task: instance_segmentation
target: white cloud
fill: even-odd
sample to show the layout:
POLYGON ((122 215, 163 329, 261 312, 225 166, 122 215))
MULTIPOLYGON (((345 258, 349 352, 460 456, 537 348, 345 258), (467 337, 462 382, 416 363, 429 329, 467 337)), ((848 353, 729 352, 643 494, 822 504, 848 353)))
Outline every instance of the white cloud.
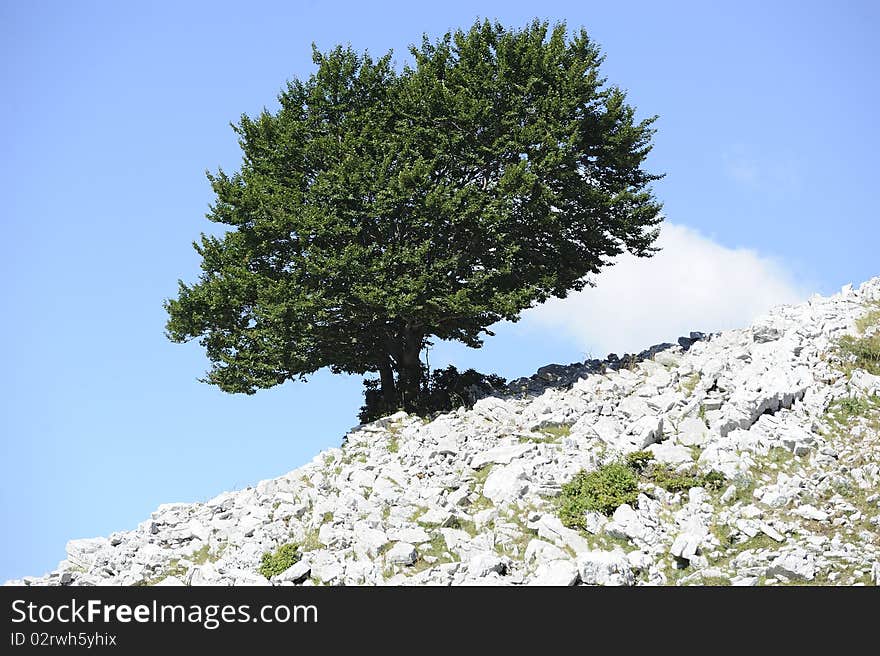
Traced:
POLYGON ((639 258, 629 255, 622 256, 596 278, 597 285, 569 295, 566 299, 553 299, 523 313, 525 326, 556 329, 573 338, 584 351, 593 357, 603 357, 608 353, 638 352, 652 345, 666 341, 672 342, 691 331, 707 332, 748 326, 752 320, 775 305, 805 300, 810 293, 794 282, 790 273, 777 262, 752 250, 726 248, 686 226, 664 223, 657 244, 662 250, 651 258, 639 258))

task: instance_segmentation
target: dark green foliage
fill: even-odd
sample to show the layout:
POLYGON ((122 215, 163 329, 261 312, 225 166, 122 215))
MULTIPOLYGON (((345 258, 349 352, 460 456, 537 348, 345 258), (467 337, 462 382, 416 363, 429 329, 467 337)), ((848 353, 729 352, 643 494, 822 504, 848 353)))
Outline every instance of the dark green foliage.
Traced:
MULTIPOLYGON (((472 369, 461 372, 451 365, 444 369, 436 370, 424 378, 422 392, 410 410, 424 416, 437 412, 448 411, 460 406, 471 407, 479 398, 504 389, 506 382, 505 378, 492 374, 483 374, 472 369)), ((379 379, 364 379, 365 405, 360 409, 359 420, 364 423, 374 420, 398 410, 399 406, 386 406, 379 379)))
POLYGON ((657 485, 672 493, 688 490, 693 487, 701 487, 709 489, 719 489, 726 480, 723 474, 713 471, 702 473, 693 470, 678 472, 667 465, 654 464, 646 472, 647 477, 657 485))
POLYGON ((592 472, 581 471, 570 482, 563 485, 559 504, 559 517, 566 526, 584 528, 584 514, 588 511, 595 511, 610 515, 619 505, 636 502, 638 494, 637 487, 638 481, 637 476, 633 469, 625 463, 615 462, 603 466, 592 472))
POLYGON ((637 472, 642 472, 654 458, 653 454, 649 451, 639 451, 628 454, 626 457, 626 463, 637 472))
POLYGON ((558 515, 565 525, 571 527, 585 528, 585 512, 596 511, 608 515, 612 514, 616 508, 625 503, 632 504, 637 500, 639 477, 651 481, 670 492, 676 492, 698 487, 718 490, 726 480, 722 473, 714 471, 703 473, 692 470, 680 473, 666 465, 653 462, 653 454, 647 450, 628 454, 624 460, 607 464, 592 472, 580 471, 570 482, 563 485, 558 504, 558 515))
POLYGON ((300 558, 299 548, 296 544, 288 543, 279 547, 274 553, 268 552, 263 554, 259 572, 268 579, 285 571, 297 562, 300 558))
POLYGON ((384 406, 417 409, 426 390, 420 353, 431 337, 479 346, 490 325, 501 320, 516 321, 522 309, 581 288, 621 252, 650 256, 661 218, 649 184, 659 177, 640 168, 651 149, 653 117, 638 122, 621 89, 607 85, 599 70, 603 57, 586 33, 537 21, 514 31, 486 21, 410 48, 413 63, 398 71, 391 66, 391 52, 376 60, 343 47, 312 55, 317 69, 307 80, 293 79, 279 96, 280 109, 242 117, 234 128, 244 155, 239 172, 208 175, 216 198, 207 217, 229 229, 220 236, 203 235, 194 246, 201 258, 201 275, 195 284, 179 283, 178 298, 167 300, 167 335, 177 343, 198 338, 213 366, 204 380, 228 392, 252 393, 327 368, 336 373, 379 373, 384 406))

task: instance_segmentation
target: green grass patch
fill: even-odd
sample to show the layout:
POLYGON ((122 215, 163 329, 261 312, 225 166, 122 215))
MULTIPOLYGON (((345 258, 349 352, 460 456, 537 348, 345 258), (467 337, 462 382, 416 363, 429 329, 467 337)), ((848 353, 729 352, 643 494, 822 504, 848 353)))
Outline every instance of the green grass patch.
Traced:
POLYGON ((486 497, 481 494, 481 495, 468 506, 468 513, 473 514, 494 507, 494 503, 490 499, 486 497))
POLYGON ((477 485, 483 485, 488 477, 493 465, 489 464, 491 465, 486 465, 473 473, 473 479, 477 485))
POLYGON ((419 550, 419 556, 415 563, 408 568, 408 573, 412 575, 419 573, 441 564, 453 562, 460 560, 457 555, 448 550, 445 540, 440 532, 435 532, 427 545, 420 546, 419 550))
POLYGON ((421 517, 426 514, 429 510, 427 506, 416 506, 410 517, 410 521, 418 522, 421 517))
POLYGON ((721 524, 719 525, 715 525, 710 528, 711 533, 713 534, 720 544, 722 549, 730 549, 735 543, 733 531, 729 525, 725 524, 721 524))
POLYGON ((692 395, 701 378, 700 374, 697 372, 684 379, 680 384, 680 390, 688 397, 692 395))
POLYGON ((178 559, 172 559, 169 563, 167 568, 155 576, 149 579, 146 579, 140 583, 136 584, 136 587, 145 586, 155 586, 167 578, 172 576, 179 577, 183 577, 187 571, 187 567, 179 563, 178 559))
POLYGON ((495 550, 498 555, 508 557, 514 560, 522 560, 529 542, 537 537, 537 530, 529 529, 517 516, 509 515, 510 522, 520 530, 516 536, 505 535, 508 539, 504 541, 496 541, 495 550))
POLYGON ((719 490, 726 480, 723 474, 713 471, 702 473, 692 469, 680 473, 667 465, 661 465, 654 463, 646 471, 646 477, 657 485, 671 493, 686 491, 693 487, 700 487, 710 490, 719 490))
POLYGON ((474 521, 467 519, 463 519, 459 517, 453 517, 449 523, 448 527, 461 530, 465 532, 472 537, 474 537, 478 534, 478 530, 474 521))
POLYGON ((837 400, 830 405, 826 412, 837 424, 847 425, 851 419, 860 418, 867 418, 871 416, 874 411, 880 410, 880 398, 874 397, 846 397, 837 400))
POLYGON ((209 544, 205 544, 199 549, 189 556, 189 559, 196 565, 202 565, 208 562, 217 562, 228 544, 224 543, 218 549, 216 553, 211 553, 209 544))
POLYGON ((306 533, 302 541, 299 542, 299 550, 304 553, 320 549, 323 547, 319 539, 319 532, 316 528, 306 533))
POLYGON ((737 553, 741 553, 748 550, 752 550, 756 551, 762 549, 778 549, 779 543, 769 536, 763 533, 758 533, 758 534, 739 544, 737 553))
POLYGON ((608 515, 621 505, 634 503, 638 497, 638 486, 640 479, 657 485, 673 493, 699 486, 708 490, 719 490, 726 481, 724 475, 716 471, 700 472, 693 468, 679 473, 669 466, 655 462, 651 451, 638 451, 627 455, 624 459, 609 463, 591 472, 582 470, 569 482, 564 484, 557 502, 557 515, 567 527, 585 529, 585 513, 593 511, 608 515))
POLYGON ((557 440, 570 435, 571 431, 571 424, 552 424, 540 428, 539 432, 544 434, 547 438, 551 438, 557 440))
POLYGON ((856 327, 859 333, 865 333, 867 330, 876 326, 880 326, 880 302, 876 302, 872 304, 874 308, 869 311, 855 322, 856 327))
POLYGON ((851 370, 856 368, 863 369, 874 375, 880 375, 880 333, 867 337, 855 337, 848 335, 841 338, 838 343, 839 352, 845 357, 847 368, 851 370))
POLYGON ((720 576, 711 576, 707 577, 701 577, 701 584, 705 586, 731 586, 732 584, 730 579, 726 577, 720 576))
POLYGON ((259 571, 262 575, 268 579, 285 571, 300 559, 300 553, 299 546, 293 543, 288 543, 280 546, 275 552, 267 552, 263 554, 259 571))
POLYGON ((716 471, 700 472, 693 468, 680 473, 668 465, 655 462, 653 454, 649 451, 639 451, 628 454, 625 459, 625 463, 635 472, 642 475, 644 479, 653 483, 672 493, 688 490, 693 487, 700 487, 712 490, 718 490, 726 480, 723 474, 716 471))
POLYGON ((589 472, 582 470, 569 482, 563 485, 559 499, 558 515, 565 525, 571 527, 585 528, 584 514, 589 511, 596 511, 608 515, 623 503, 634 503, 638 495, 638 477, 632 467, 622 462, 614 462, 605 465, 596 470, 589 472))
POLYGON ((388 427, 388 430, 390 435, 387 444, 387 448, 390 453, 398 453, 400 445, 399 439, 399 435, 401 428, 397 423, 388 427))
POLYGON ((856 329, 861 336, 846 335, 839 340, 837 346, 837 352, 844 360, 844 369, 848 375, 856 368, 863 369, 872 374, 880 375, 880 331, 876 331, 871 335, 864 335, 869 329, 880 326, 880 303, 874 303, 871 309, 856 321, 856 329))
POLYGON ((768 451, 767 455, 761 457, 758 461, 759 465, 763 465, 765 469, 767 465, 776 465, 778 470, 779 467, 784 467, 794 461, 796 457, 792 452, 785 448, 781 447, 771 447, 768 451))

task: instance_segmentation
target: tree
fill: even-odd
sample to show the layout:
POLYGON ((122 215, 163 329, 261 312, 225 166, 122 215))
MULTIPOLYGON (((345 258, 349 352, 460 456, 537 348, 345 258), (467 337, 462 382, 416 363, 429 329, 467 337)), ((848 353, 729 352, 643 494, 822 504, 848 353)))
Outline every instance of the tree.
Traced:
POLYGON ((590 278, 623 252, 651 256, 662 216, 649 184, 660 177, 641 169, 651 147, 653 117, 638 122, 622 91, 599 76, 603 56, 583 29, 569 36, 565 25, 535 21, 520 30, 485 21, 409 48, 413 62, 395 71, 390 52, 377 61, 346 46, 312 54, 317 70, 306 80, 293 79, 279 97, 280 109, 243 117, 233 127, 244 155, 240 172, 208 174, 216 198, 206 218, 231 227, 222 237, 202 235, 194 247, 202 258, 200 279, 190 286, 180 281, 178 298, 166 301, 168 337, 177 343, 199 337, 213 366, 204 380, 229 392, 251 393, 329 367, 334 373, 378 373, 385 405, 414 409, 426 376, 419 355, 431 337, 479 347, 495 321, 516 321, 522 309, 591 284, 590 278))

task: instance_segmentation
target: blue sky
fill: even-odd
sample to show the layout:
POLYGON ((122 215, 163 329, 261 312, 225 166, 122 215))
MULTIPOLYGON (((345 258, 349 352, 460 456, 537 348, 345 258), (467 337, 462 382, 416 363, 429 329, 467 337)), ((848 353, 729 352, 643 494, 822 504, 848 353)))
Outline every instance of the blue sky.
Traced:
POLYGON ((289 471, 338 440, 355 421, 361 390, 359 379, 322 374, 248 397, 227 395, 196 381, 207 365, 199 345, 175 345, 165 340, 163 299, 176 294, 176 279, 194 280, 199 262, 189 243, 211 225, 203 217, 212 196, 204 171, 237 168, 240 153, 228 122, 273 104, 285 80, 311 73, 310 42, 325 50, 342 41, 377 54, 392 48, 402 62, 408 43, 471 23, 478 14, 517 27, 535 16, 585 27, 606 52, 605 74, 626 90, 642 116, 660 114, 650 168, 667 174, 655 187, 669 220, 665 259, 621 266, 617 277, 561 309, 538 310, 518 324, 502 326, 481 352, 440 344, 432 354, 432 365, 451 361, 515 378, 549 362, 566 362, 675 337, 684 319, 707 331, 746 321, 765 306, 880 275, 876 169, 880 3, 791 2, 546 2, 387 3, 251 2, 3 2, 0 6, 0 120, 0 164, 3 370, 0 493, 0 579, 43 573, 64 557, 65 540, 133 528, 162 502, 199 500, 289 471), (655 280, 655 289, 641 284, 640 275, 655 280))

